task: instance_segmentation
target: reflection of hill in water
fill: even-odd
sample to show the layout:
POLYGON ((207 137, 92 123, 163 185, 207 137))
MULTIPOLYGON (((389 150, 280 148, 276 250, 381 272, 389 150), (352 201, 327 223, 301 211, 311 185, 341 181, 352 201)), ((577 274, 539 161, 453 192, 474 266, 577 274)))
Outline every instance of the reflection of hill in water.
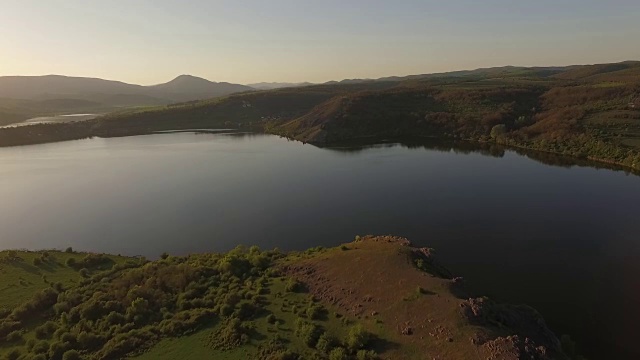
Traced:
POLYGON ((410 149, 422 149, 441 152, 453 152, 457 154, 470 154, 474 153, 492 157, 503 157, 506 151, 511 151, 546 165, 570 168, 575 166, 580 167, 587 167, 617 171, 623 171, 628 174, 640 175, 640 172, 636 172, 624 167, 572 157, 565 156, 549 153, 506 147, 498 144, 476 143, 461 141, 454 141, 435 139, 387 139, 382 141, 368 140, 338 144, 323 149, 348 154, 353 154, 362 152, 370 149, 389 148, 399 146, 410 149))

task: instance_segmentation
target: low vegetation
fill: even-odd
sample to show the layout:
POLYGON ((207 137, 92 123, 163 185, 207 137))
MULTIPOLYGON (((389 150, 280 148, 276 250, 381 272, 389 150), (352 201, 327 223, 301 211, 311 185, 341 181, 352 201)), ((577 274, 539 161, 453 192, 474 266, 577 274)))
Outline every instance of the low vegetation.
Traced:
POLYGON ((530 355, 536 357, 543 353, 563 359, 558 339, 546 329, 538 315, 518 308, 509 310, 487 300, 462 300, 453 289, 457 281, 432 260, 429 249, 415 249, 404 239, 388 237, 363 237, 346 246, 350 250, 314 248, 304 252, 284 254, 278 251, 263 251, 255 247, 238 247, 227 253, 200 254, 180 257, 163 254, 157 261, 64 251, 5 251, 1 253, 3 284, 10 284, 3 292, 0 316, 0 359, 116 359, 134 357, 142 359, 184 359, 207 358, 234 359, 422 359, 426 353, 431 357, 475 358, 517 350, 524 340, 531 346, 530 355), (353 271, 352 266, 367 267, 375 262, 380 284, 372 284, 361 271, 353 271), (500 319, 517 319, 518 323, 508 323, 500 319), (14 286, 22 291, 5 292, 14 286), (508 334, 517 336, 503 341, 508 334))

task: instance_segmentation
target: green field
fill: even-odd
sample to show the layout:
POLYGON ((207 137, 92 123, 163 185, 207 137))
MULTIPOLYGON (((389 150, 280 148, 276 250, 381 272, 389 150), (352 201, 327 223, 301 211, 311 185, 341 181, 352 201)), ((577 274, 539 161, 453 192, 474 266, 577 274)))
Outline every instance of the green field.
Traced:
MULTIPOLYGON (((84 278, 78 269, 67 266, 68 259, 75 259, 78 264, 87 254, 83 253, 52 251, 41 251, 37 252, 17 251, 14 257, 9 258, 10 251, 0 251, 0 294, 0 308, 10 309, 30 299, 34 293, 50 287, 54 284, 59 283, 65 288, 75 286, 84 278)), ((106 255, 110 261, 88 270, 88 275, 110 268, 114 265, 123 263, 128 258, 118 256, 106 255)))

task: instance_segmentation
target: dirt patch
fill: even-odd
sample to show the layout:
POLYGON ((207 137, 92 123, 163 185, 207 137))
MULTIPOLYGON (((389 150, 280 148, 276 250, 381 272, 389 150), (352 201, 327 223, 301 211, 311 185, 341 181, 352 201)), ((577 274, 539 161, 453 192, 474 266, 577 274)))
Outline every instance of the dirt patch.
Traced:
MULTIPOLYGON (((489 307, 486 302, 459 298, 462 279, 454 276, 436 261, 432 249, 412 247, 408 239, 390 236, 368 236, 356 241, 283 266, 283 271, 303 283, 311 294, 339 316, 348 315, 359 319, 372 329, 384 329, 386 340, 403 345, 383 352, 383 358, 394 359, 514 359, 528 358, 537 359, 560 358, 548 355, 548 349, 535 343, 530 336, 508 336, 521 334, 505 327, 505 323, 491 323, 494 313, 505 314, 497 306, 489 307)), ((542 318, 530 317, 531 313, 514 311, 504 316, 517 322, 527 320, 534 324, 542 318)), ((551 343, 558 340, 549 331, 551 343)), ((548 331, 542 322, 541 327, 548 331)))

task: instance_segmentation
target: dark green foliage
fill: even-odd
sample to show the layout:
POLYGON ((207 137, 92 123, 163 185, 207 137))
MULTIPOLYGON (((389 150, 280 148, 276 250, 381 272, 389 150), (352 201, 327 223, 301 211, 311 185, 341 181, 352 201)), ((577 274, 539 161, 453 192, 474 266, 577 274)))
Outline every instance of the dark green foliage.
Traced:
POLYGON ((10 343, 16 343, 22 341, 23 341, 23 336, 21 331, 18 330, 10 332, 6 337, 5 340, 10 343))
POLYGON ((317 320, 321 318, 326 312, 326 311, 322 305, 313 303, 310 303, 306 310, 305 309, 305 313, 309 319, 313 320, 317 320))
POLYGON ((68 258, 65 264, 69 267, 75 268, 77 265, 76 259, 74 258, 68 258))
POLYGON ((303 288, 302 284, 296 279, 292 278, 288 278, 286 283, 285 290, 291 292, 298 292, 302 290, 303 288))
POLYGON ((6 359, 9 360, 18 360, 22 354, 20 350, 16 349, 12 349, 6 356, 6 359))
POLYGON ((329 354, 331 350, 338 345, 338 343, 337 339, 326 333, 323 333, 318 339, 316 345, 316 349, 325 354, 329 354))
POLYGON ((249 328, 240 320, 236 318, 231 318, 226 320, 224 325, 210 337, 210 344, 214 349, 229 350, 240 346, 247 343, 249 340, 249 328))
POLYGON ((359 360, 374 360, 378 358, 378 357, 375 351, 371 350, 359 350, 356 354, 356 359, 359 360))
POLYGON ((167 252, 163 252, 160 256, 161 259, 165 260, 169 258, 169 254, 167 252))
POLYGON ((12 313, 11 317, 17 320, 25 320, 36 314, 37 312, 50 309, 57 301, 58 293, 55 289, 51 288, 46 288, 39 292, 29 301, 15 308, 12 313))
POLYGON ((80 360, 82 359, 79 352, 76 350, 69 350, 65 352, 62 357, 62 360, 80 360))
POLYGON ((341 347, 337 347, 332 350, 329 354, 329 360, 347 360, 348 358, 348 351, 341 347))
POLYGON ((67 247, 65 250, 66 253, 72 253, 74 252, 72 248, 73 247, 67 247))
POLYGON ((349 331, 345 343, 351 351, 356 351, 361 349, 366 346, 370 339, 370 334, 360 325, 354 325, 349 331))
POLYGON ((296 323, 296 328, 295 333, 307 346, 311 347, 315 347, 319 338, 322 334, 321 330, 316 324, 306 321, 303 319, 298 319, 296 323))
POLYGON ((302 358, 296 353, 288 350, 282 339, 278 335, 274 338, 270 339, 268 343, 260 346, 257 356, 257 359, 262 360, 299 360, 302 358))

